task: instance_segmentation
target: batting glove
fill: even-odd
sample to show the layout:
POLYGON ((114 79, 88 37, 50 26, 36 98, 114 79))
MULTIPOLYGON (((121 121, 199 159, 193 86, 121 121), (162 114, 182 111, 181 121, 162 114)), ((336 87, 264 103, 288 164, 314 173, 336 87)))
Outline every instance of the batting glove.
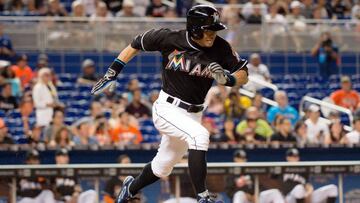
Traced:
POLYGON ((221 67, 222 66, 215 62, 211 62, 207 68, 208 68, 210 72, 212 77, 216 80, 218 84, 225 85, 227 82, 227 77, 226 70, 221 67))
POLYGON ((101 93, 106 91, 107 89, 111 92, 113 92, 115 90, 116 86, 116 82, 117 74, 113 69, 109 68, 104 76, 98 81, 96 83, 93 87, 91 93, 92 94, 97 95, 101 93))

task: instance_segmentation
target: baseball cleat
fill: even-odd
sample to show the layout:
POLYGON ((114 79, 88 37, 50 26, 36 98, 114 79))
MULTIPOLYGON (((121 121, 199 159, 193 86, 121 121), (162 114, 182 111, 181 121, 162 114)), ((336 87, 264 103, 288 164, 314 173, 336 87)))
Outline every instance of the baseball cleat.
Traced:
POLYGON ((123 184, 123 186, 116 200, 116 203, 128 203, 131 199, 132 201, 133 197, 130 192, 129 189, 129 188, 131 184, 134 180, 135 179, 131 176, 127 176, 124 181, 123 184))
POLYGON ((216 200, 216 195, 212 194, 210 194, 207 190, 201 194, 198 194, 197 200, 198 198, 198 203, 224 203, 224 202, 220 200, 216 200))

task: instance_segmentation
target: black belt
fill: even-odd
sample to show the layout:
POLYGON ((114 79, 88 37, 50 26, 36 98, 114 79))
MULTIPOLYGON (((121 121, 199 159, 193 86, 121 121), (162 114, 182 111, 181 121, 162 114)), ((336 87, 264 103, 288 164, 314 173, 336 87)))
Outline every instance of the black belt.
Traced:
MULTIPOLYGON (((180 102, 177 106, 181 108, 186 110, 187 112, 192 113, 196 113, 201 111, 204 110, 204 106, 202 105, 194 105, 190 104, 190 105, 185 103, 181 101, 180 102)), ((167 102, 172 104, 174 100, 174 98, 170 96, 168 96, 166 100, 167 102)))

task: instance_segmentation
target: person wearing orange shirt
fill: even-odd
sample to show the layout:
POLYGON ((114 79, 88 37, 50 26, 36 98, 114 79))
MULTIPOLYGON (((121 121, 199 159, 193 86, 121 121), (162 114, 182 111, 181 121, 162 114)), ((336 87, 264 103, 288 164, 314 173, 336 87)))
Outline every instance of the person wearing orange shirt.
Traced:
POLYGON ((116 144, 139 144, 143 139, 141 133, 137 127, 130 124, 129 119, 129 115, 127 112, 123 112, 119 114, 120 125, 110 131, 110 134, 112 138, 112 141, 116 144))
POLYGON ((359 93, 355 90, 352 89, 351 79, 347 76, 342 76, 341 79, 341 89, 334 92, 330 95, 330 97, 335 104, 349 109, 354 112, 359 106, 360 108, 360 97, 359 93))
POLYGON ((26 55, 22 55, 18 57, 16 64, 11 67, 14 72, 16 77, 20 79, 21 83, 21 84, 23 88, 30 84, 30 83, 34 76, 34 74, 32 70, 28 65, 27 63, 28 59, 26 55))

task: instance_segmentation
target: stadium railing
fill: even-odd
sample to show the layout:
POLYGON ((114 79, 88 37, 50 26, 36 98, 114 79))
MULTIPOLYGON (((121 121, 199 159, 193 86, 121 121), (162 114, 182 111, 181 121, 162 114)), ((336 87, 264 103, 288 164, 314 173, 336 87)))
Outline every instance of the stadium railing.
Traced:
MULTIPOLYGON (((248 163, 208 163, 208 174, 215 175, 236 175, 245 174, 254 175, 255 197, 258 197, 259 191, 259 175, 273 174, 277 175, 285 173, 327 174, 338 174, 339 203, 344 203, 343 188, 343 174, 360 174, 360 161, 317 161, 315 162, 274 162, 268 163, 264 162, 248 163)), ((0 167, 0 178, 11 178, 11 185, 12 200, 16 200, 16 182, 18 178, 35 177, 56 177, 60 176, 81 177, 96 177, 94 188, 99 192, 99 178, 105 176, 107 177, 123 175, 137 175, 145 164, 72 164, 70 165, 4 165, 0 167)), ((187 164, 178 164, 171 174, 176 176, 187 173, 187 164)), ((176 186, 176 197, 179 197, 181 188, 176 186)), ((181 181, 176 177, 175 182, 181 181)), ((175 185, 180 185, 179 183, 175 183, 175 185)))
MULTIPOLYGON (((350 131, 352 130, 353 118, 353 114, 351 110, 337 105, 332 103, 331 103, 308 96, 303 96, 300 102, 299 108, 299 112, 303 115, 305 114, 304 111, 304 103, 307 102, 319 105, 323 109, 325 108, 326 110, 324 111, 328 111, 328 109, 333 110, 346 114, 349 118, 350 124, 352 126, 349 126, 345 125, 344 128, 345 130, 350 131)), ((326 120, 330 123, 332 122, 327 119, 326 120)))
MULTIPOLYGON (((114 18, 110 20, 67 17, 37 17, 1 16, 0 22, 6 26, 4 32, 10 35, 14 42, 14 46, 18 49, 23 50, 63 50, 86 51, 113 51, 122 49, 131 41, 134 36, 147 30, 153 28, 167 27, 171 29, 181 29, 185 28, 185 18, 114 18)), ((241 23, 227 26, 230 27, 225 31, 219 33, 228 40, 229 40, 235 49, 242 52, 263 51, 271 52, 276 51, 285 51, 289 52, 296 51, 304 51, 308 52, 319 40, 320 34, 326 31, 331 32, 334 42, 339 45, 340 51, 348 51, 353 52, 360 51, 360 46, 353 46, 355 42, 359 42, 359 22, 351 20, 312 20, 308 19, 303 21, 292 21, 285 24, 281 24, 263 21, 260 25, 241 23)))

